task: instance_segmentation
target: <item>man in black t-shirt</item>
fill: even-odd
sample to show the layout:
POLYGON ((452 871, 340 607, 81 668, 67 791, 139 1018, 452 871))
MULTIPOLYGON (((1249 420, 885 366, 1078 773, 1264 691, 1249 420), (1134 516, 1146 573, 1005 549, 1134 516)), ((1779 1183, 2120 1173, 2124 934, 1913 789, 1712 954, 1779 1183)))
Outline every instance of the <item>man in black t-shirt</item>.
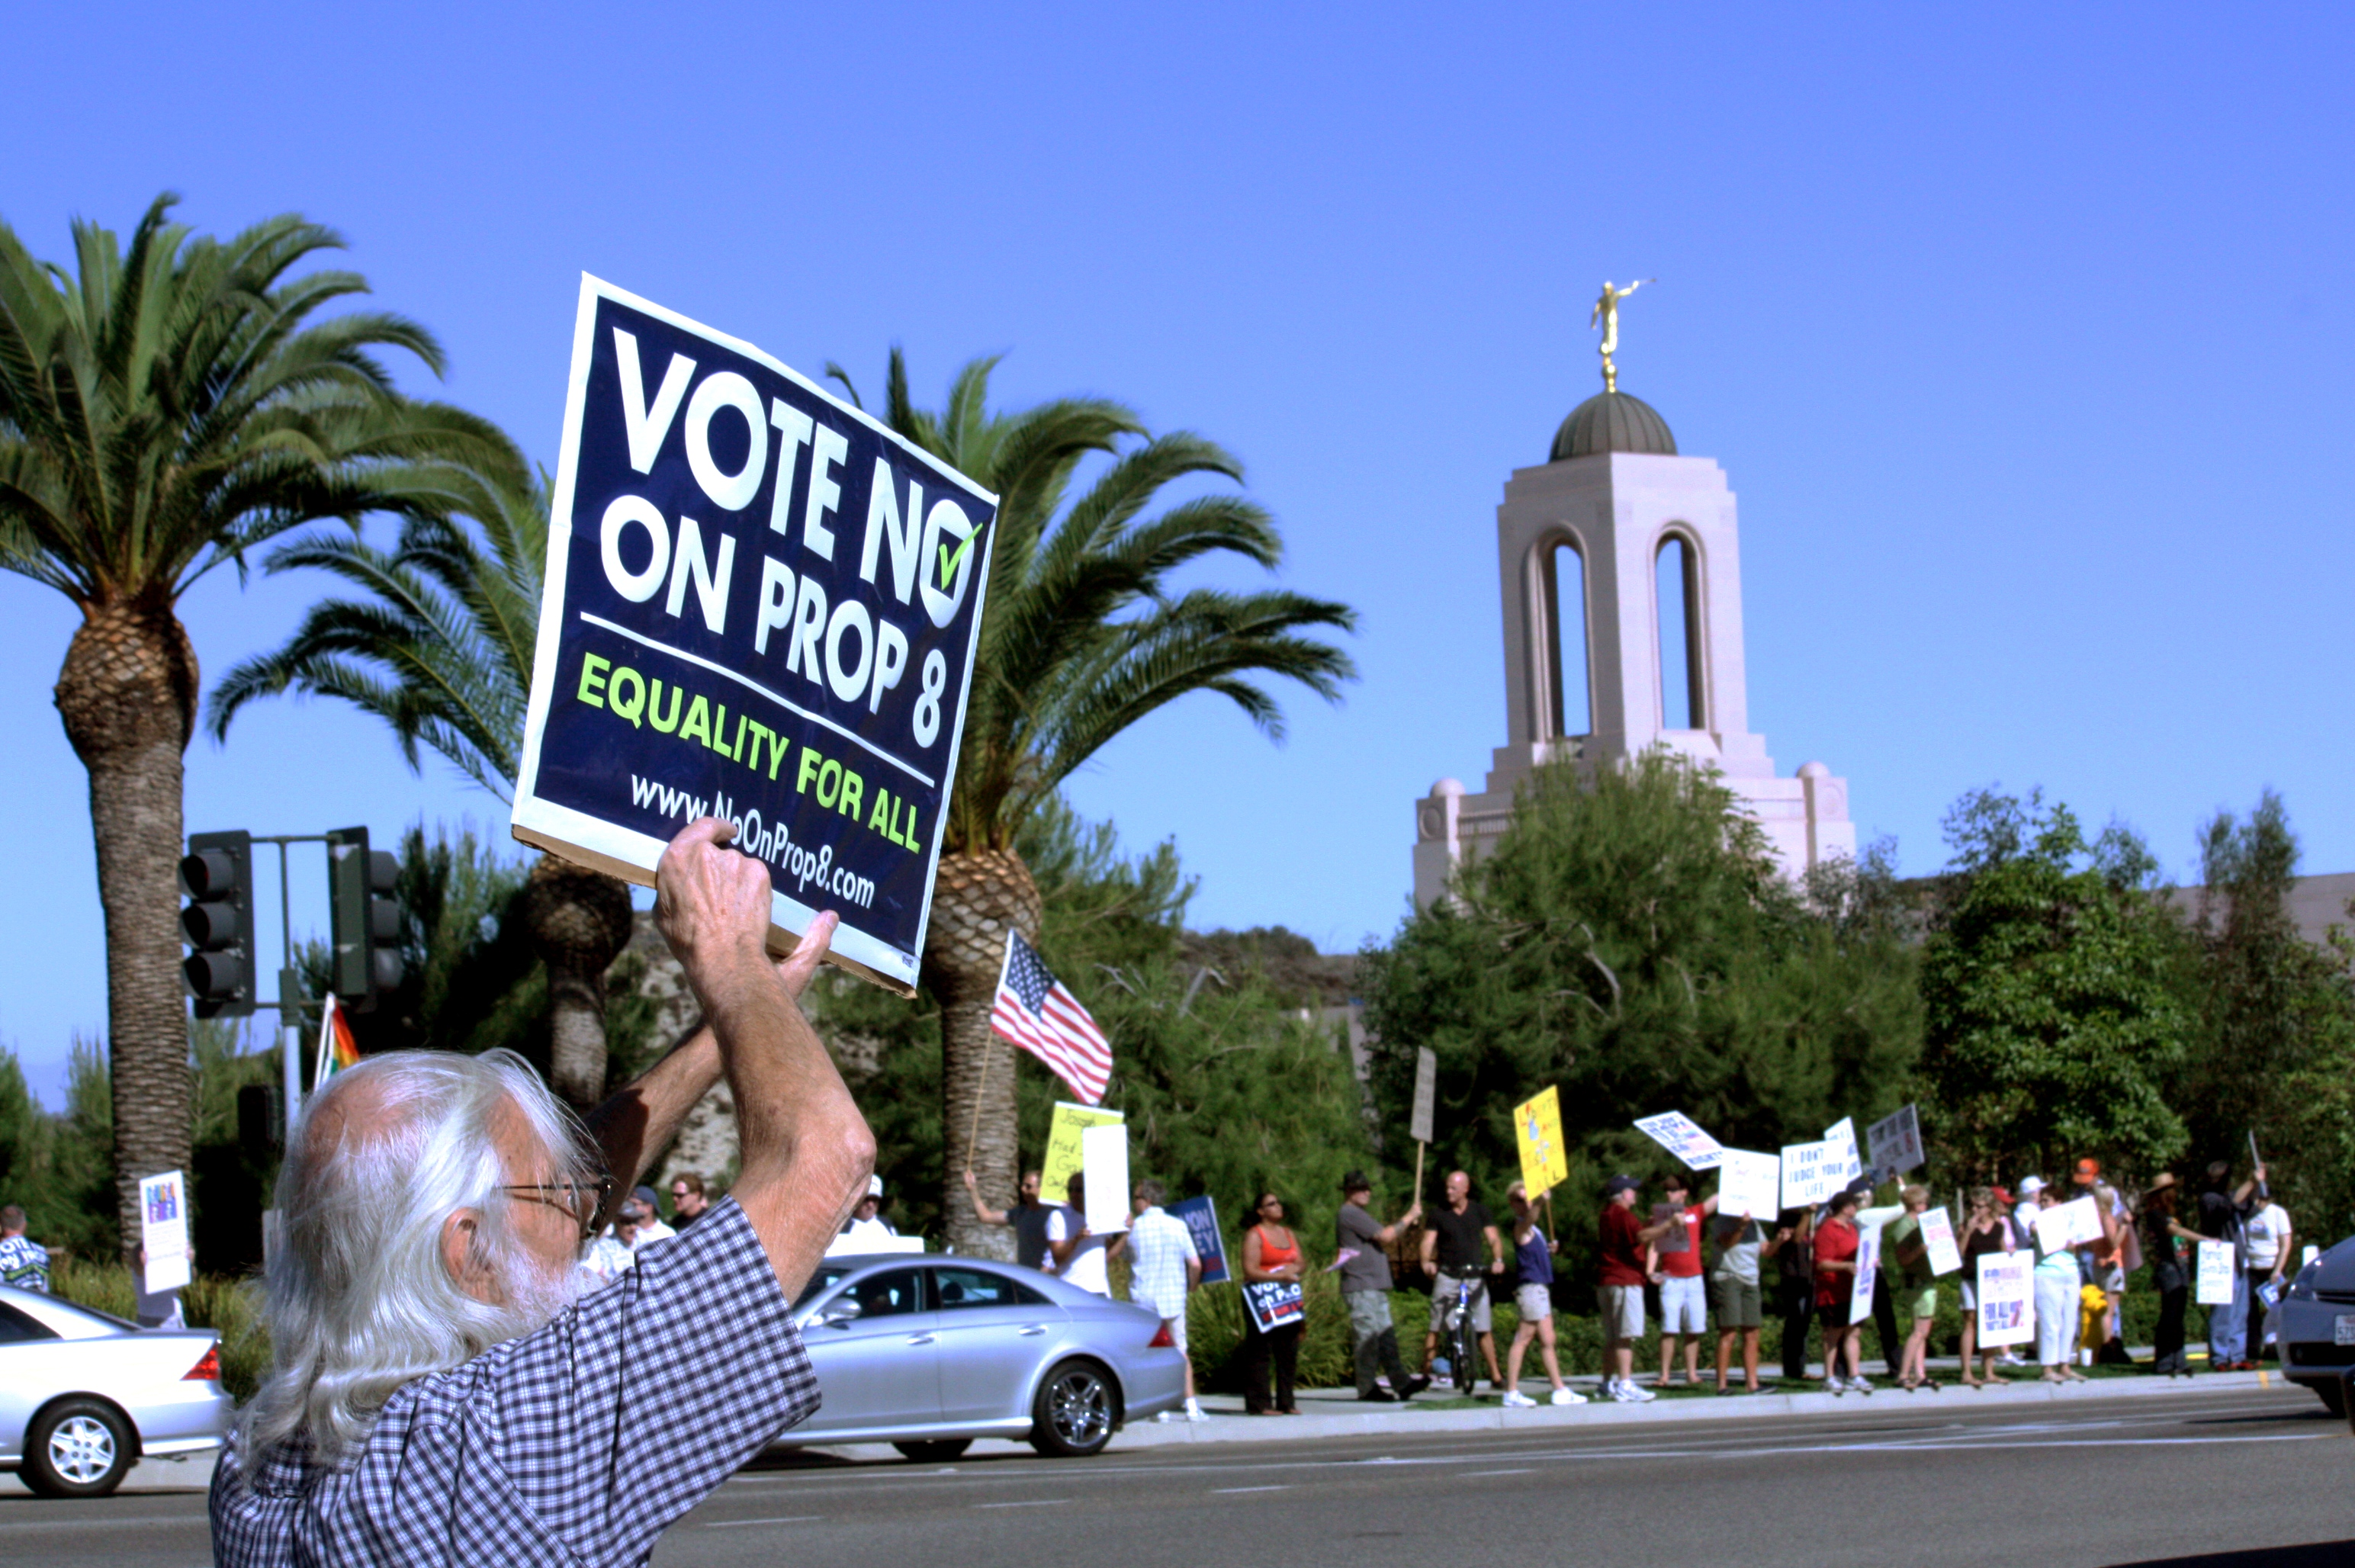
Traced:
POLYGON ((1039 1201, 1041 1172, 1030 1169, 1021 1174, 1018 1201, 1007 1211, 991 1210, 979 1197, 975 1174, 968 1168, 962 1176, 977 1218, 985 1224, 1010 1226, 1016 1232, 1018 1264, 1027 1267, 1040 1269, 1048 1251, 1048 1225, 1056 1207, 1039 1201))
POLYGON ((1491 1383, 1501 1392, 1504 1386, 1494 1343, 1487 1276, 1503 1273, 1504 1250, 1497 1231, 1484 1207, 1469 1200, 1470 1179, 1465 1171, 1451 1172, 1445 1181, 1446 1201, 1430 1216, 1421 1246, 1423 1272, 1433 1279, 1433 1300, 1425 1349, 1426 1369, 1435 1354, 1444 1314, 1465 1280, 1473 1283, 1472 1312, 1491 1383))

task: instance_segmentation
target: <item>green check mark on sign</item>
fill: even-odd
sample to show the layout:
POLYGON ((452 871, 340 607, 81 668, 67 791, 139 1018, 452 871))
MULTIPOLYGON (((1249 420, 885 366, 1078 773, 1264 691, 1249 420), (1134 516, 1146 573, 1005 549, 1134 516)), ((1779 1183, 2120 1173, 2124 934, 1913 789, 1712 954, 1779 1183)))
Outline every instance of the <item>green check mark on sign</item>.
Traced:
POLYGON ((959 545, 954 553, 951 553, 944 543, 936 547, 941 560, 940 583, 943 589, 949 587, 960 564, 972 544, 974 536, 968 535, 959 545))

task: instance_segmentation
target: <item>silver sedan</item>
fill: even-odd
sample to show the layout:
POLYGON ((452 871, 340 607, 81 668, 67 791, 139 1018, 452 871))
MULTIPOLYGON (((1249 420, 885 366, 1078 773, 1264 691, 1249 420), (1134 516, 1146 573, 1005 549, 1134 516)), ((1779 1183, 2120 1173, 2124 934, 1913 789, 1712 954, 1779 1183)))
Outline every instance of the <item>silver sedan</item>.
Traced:
POLYGON ((823 1392, 821 1411, 779 1440, 781 1446, 888 1440, 911 1459, 934 1462, 956 1457, 978 1436, 1026 1439, 1043 1454, 1067 1456, 1097 1454, 1123 1424, 1178 1407, 1183 1398, 1184 1358, 1149 1309, 1101 1297, 1019 1265, 962 1256, 900 1254, 826 1258, 794 1308, 823 1392))
POLYGON ((137 1458, 217 1448, 229 1429, 235 1405, 220 1385, 217 1334, 211 1330, 145 1331, 123 1320, 37 1292, 0 1285, 0 1470, 16 1469, 30 1490, 50 1497, 99 1497, 113 1491, 137 1458))

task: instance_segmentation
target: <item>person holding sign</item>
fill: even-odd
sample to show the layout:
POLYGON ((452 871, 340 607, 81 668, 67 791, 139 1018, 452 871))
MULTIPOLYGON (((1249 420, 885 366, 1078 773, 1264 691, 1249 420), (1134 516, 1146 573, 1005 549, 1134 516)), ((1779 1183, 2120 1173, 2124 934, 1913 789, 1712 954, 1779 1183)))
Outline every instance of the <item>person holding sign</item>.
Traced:
POLYGON ((2162 1172, 2142 1197, 2140 1218, 2143 1253, 2150 1266, 2153 1286, 2159 1294, 2160 1310, 2154 1336, 2153 1374, 2164 1371, 2170 1379, 2191 1374, 2186 1352, 2185 1319, 2192 1279, 2186 1249, 2204 1240, 2200 1232, 2181 1224, 2178 1217, 2180 1186, 2172 1172, 2162 1172))
MULTIPOLYGON (((1187 1334, 1187 1303, 1189 1293, 1199 1285, 1203 1267, 1188 1225, 1166 1211, 1167 1188, 1162 1182, 1149 1179, 1137 1182, 1133 1190, 1134 1218, 1130 1232, 1135 1254, 1130 1288, 1130 1301, 1156 1311, 1175 1347, 1186 1357, 1182 1420, 1197 1423, 1207 1419, 1198 1402, 1187 1334)), ((1159 1420, 1171 1421, 1177 1413, 1164 1412, 1159 1420)))
POLYGON ((1673 1216, 1645 1227, 1633 1213, 1639 1183, 1625 1174, 1612 1177, 1604 1187, 1604 1204, 1599 1221, 1599 1298, 1606 1345, 1605 1395, 1618 1403, 1647 1403, 1657 1396, 1636 1384, 1632 1376, 1634 1346, 1644 1332, 1645 1253, 1647 1247, 1679 1223, 1673 1216))
POLYGON ((1652 1218, 1675 1220, 1669 1231, 1646 1252, 1646 1275, 1658 1290, 1661 1313, 1659 1387, 1668 1387, 1678 1338, 1683 1339, 1686 1387, 1699 1387, 1698 1360, 1701 1340, 1706 1332, 1706 1292, 1700 1241, 1702 1221, 1716 1211, 1718 1200, 1713 1196, 1699 1205, 1690 1202, 1689 1180, 1679 1172, 1672 1172, 1665 1180, 1666 1203, 1655 1206, 1652 1218))
POLYGON ((1407 1374, 1399 1348, 1389 1297, 1393 1283, 1387 1248, 1395 1242, 1401 1231, 1419 1221, 1422 1211, 1417 1201, 1393 1224, 1382 1225, 1369 1211, 1373 1188, 1362 1171, 1352 1170, 1342 1179, 1344 1201, 1337 1216, 1337 1244, 1342 1293, 1351 1320, 1358 1398, 1369 1403, 1405 1401, 1430 1385, 1430 1379, 1407 1374), (1390 1392, 1378 1387, 1377 1375, 1388 1375, 1390 1392))
MULTIPOLYGON (((1295 1389, 1298 1348, 1305 1326, 1297 1317, 1265 1332, 1259 1329, 1247 1308, 1244 1316, 1246 1356, 1245 1381, 1246 1413, 1297 1415, 1295 1389), (1269 1380, 1271 1360, 1274 1371, 1274 1399, 1271 1407, 1269 1380)), ((1255 1206, 1258 1221, 1245 1235, 1242 1251, 1242 1276, 1247 1293, 1254 1285, 1275 1284, 1299 1286, 1305 1275, 1305 1256, 1295 1233, 1284 1224, 1284 1206, 1277 1194, 1263 1191, 1255 1206)))
MULTIPOLYGON (((1709 1275, 1710 1304, 1718 1325, 1716 1392, 1726 1394, 1732 1355, 1737 1335, 1741 1339, 1746 1393, 1759 1393, 1759 1350, 1763 1315, 1760 1260, 1775 1255, 1793 1237, 1790 1229, 1779 1229, 1771 1242, 1746 1210, 1737 1220, 1720 1211, 1711 1232, 1720 1247, 1718 1260, 1709 1275)), ((1804 1347, 1805 1323, 1799 1331, 1804 1347)))
POLYGON ((1854 1221, 1860 1195, 1853 1185, 1833 1195, 1812 1235, 1815 1274, 1815 1304, 1824 1337, 1824 1391, 1836 1394, 1852 1391, 1870 1396, 1874 1387, 1860 1373, 1860 1327, 1850 1322, 1851 1297, 1857 1283, 1861 1237, 1854 1221), (1844 1352, 1849 1375, 1844 1380, 1838 1371, 1844 1352))
POLYGON ((1883 1229, 1883 1245, 1894 1276, 1891 1287, 1897 1305, 1911 1313, 1911 1323, 1896 1371, 1897 1381, 1909 1392, 1925 1384, 1934 1392, 1940 1386, 1927 1374, 1925 1348, 1937 1314, 1937 1292, 1921 1219, 1930 1204, 1928 1189, 1916 1184, 1901 1189, 1901 1215, 1883 1229))
POLYGON ((1048 1224, 1048 1258, 1054 1264, 1050 1272, 1073 1285, 1108 1298, 1112 1296, 1108 1263, 1124 1250, 1126 1233, 1099 1234, 1090 1230, 1085 1218, 1085 1173, 1074 1171, 1068 1179, 1069 1204, 1056 1209, 1048 1224))
POLYGON ((2255 1166, 2252 1177, 2235 1190, 2230 1187, 2230 1163, 2219 1159, 2207 1167, 2207 1182, 2200 1198, 2199 1229, 2204 1240, 2231 1245, 2234 1255, 2232 1299, 2214 1306, 2208 1316, 2211 1371, 2254 1371, 2255 1363, 2247 1356, 2248 1282, 2243 1272, 2246 1260, 2245 1223, 2253 1210, 2253 1195, 2266 1177, 2264 1166, 2255 1166))
POLYGON ((1960 1287, 1963 1306, 1961 1349, 1961 1382, 1976 1388, 2000 1381, 1995 1369, 1998 1351, 1991 1347, 1981 1351, 1984 1375, 1974 1375, 1972 1365, 1978 1319, 1976 1283, 1981 1256, 2014 1252, 2017 1239, 2010 1222, 2002 1212, 1995 1189, 1984 1186, 1971 1189, 1967 1195, 1969 1210, 1962 1247, 1963 1276, 1960 1287))
POLYGON ((1527 1350, 1533 1339, 1540 1343, 1541 1355, 1551 1386, 1551 1403, 1558 1407, 1585 1403, 1584 1397, 1568 1388, 1559 1368, 1550 1291, 1553 1276, 1551 1260, 1559 1243, 1538 1228, 1526 1183, 1516 1180, 1507 1190, 1518 1270, 1516 1303, 1520 1321, 1508 1354, 1503 1404, 1509 1407, 1534 1408, 1536 1402, 1518 1392, 1520 1374, 1527 1350))
MULTIPOLYGON (((2076 1239, 2074 1231, 2041 1221, 2031 1228, 2037 1256, 2033 1275, 2038 1358, 2043 1369, 2041 1380, 2051 1382, 2085 1381, 2072 1364, 2081 1321, 2080 1290, 2084 1270, 2079 1257, 2105 1242, 2115 1246, 2115 1220, 2097 1204, 2094 1205, 2100 1231, 2093 1239, 2076 1239)), ((2059 1195, 2051 1186, 2038 1182, 2035 1199, 2042 1214, 2051 1214, 2060 1209, 2059 1195)))

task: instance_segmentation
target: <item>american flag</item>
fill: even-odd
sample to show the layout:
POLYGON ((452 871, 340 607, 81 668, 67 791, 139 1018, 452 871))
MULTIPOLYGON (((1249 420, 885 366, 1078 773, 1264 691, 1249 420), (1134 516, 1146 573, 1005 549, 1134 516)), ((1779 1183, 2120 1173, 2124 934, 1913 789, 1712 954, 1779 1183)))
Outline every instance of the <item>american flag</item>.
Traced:
POLYGON ((1092 1105, 1102 1103, 1113 1061, 1109 1043, 1087 1010, 1052 974, 1018 932, 1011 932, 991 1015, 992 1030, 1034 1054, 1062 1080, 1082 1102, 1092 1105))

